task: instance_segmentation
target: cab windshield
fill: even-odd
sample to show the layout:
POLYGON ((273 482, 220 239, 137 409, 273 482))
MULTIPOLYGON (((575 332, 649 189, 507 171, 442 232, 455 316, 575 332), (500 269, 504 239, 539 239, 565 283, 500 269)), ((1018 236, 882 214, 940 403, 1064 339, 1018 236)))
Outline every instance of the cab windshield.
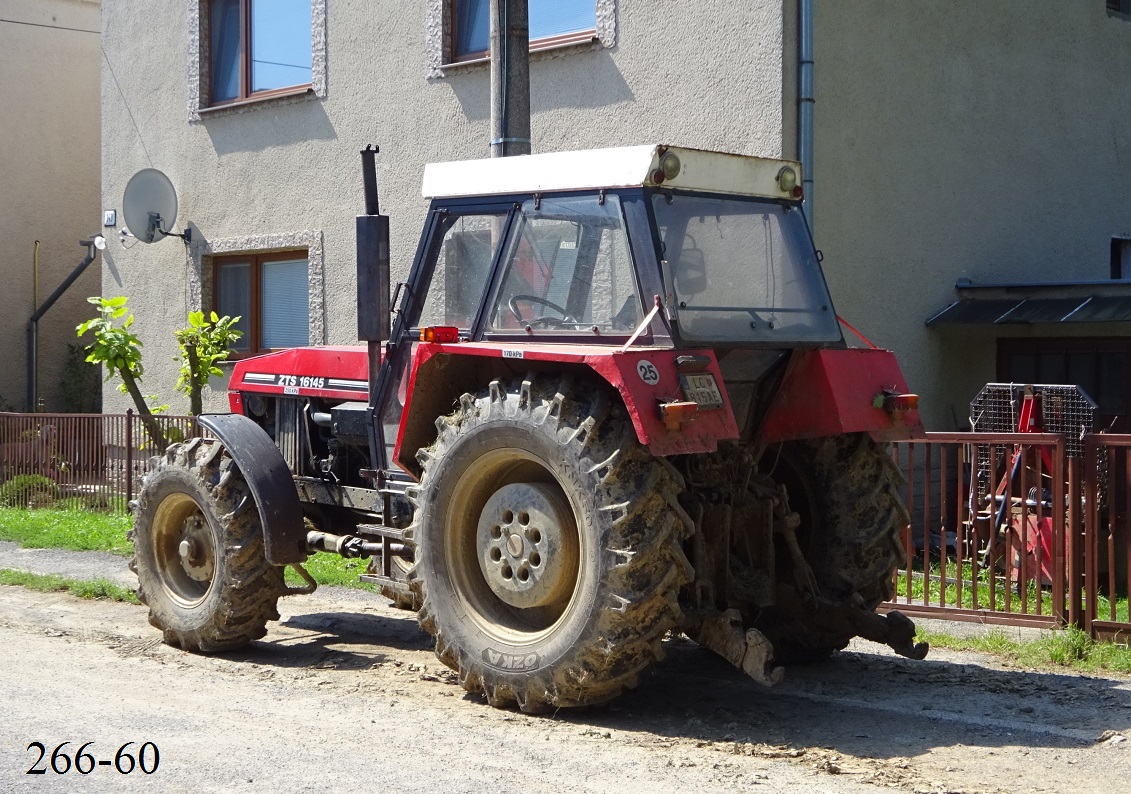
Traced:
POLYGON ((651 199, 667 270, 665 277, 674 291, 680 335, 687 340, 709 342, 827 343, 841 341, 841 331, 800 208, 757 199, 655 191, 651 199))

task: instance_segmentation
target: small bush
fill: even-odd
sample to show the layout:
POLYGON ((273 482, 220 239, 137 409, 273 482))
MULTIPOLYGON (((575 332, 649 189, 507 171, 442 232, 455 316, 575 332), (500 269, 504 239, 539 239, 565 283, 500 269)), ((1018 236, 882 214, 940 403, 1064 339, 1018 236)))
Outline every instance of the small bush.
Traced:
POLYGON ((35 507, 52 506, 60 497, 60 490, 57 484, 46 476, 35 474, 21 474, 0 485, 0 506, 11 507, 35 507))

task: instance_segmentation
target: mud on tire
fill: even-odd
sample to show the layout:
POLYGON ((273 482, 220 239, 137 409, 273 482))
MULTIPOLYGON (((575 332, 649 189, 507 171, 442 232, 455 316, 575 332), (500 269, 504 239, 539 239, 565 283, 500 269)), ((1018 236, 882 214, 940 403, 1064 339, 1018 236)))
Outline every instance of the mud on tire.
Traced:
MULTIPOLYGON (((869 612, 894 594, 893 573, 905 558, 901 532, 910 519, 900 490, 904 480, 886 445, 877 444, 866 434, 846 434, 785 444, 773 477, 786 483, 792 508, 801 514, 802 524, 799 539, 824 600, 842 604, 859 598, 869 612)), ((844 647, 855 634, 850 630, 832 628, 817 621, 805 621, 803 608, 788 615, 772 610, 755 625, 773 642, 778 663, 817 661, 844 647)))
POLYGON ((409 494, 417 507, 410 533, 416 547, 416 564, 408 579, 421 601, 420 625, 435 637, 437 657, 457 672, 465 690, 484 694, 493 706, 535 711, 605 702, 636 683, 642 671, 661 656, 661 638, 682 621, 676 594, 693 574, 680 544, 693 531, 690 519, 676 501, 683 479, 667 461, 652 457, 638 442, 623 406, 601 387, 585 382, 527 379, 506 384, 496 380, 478 395, 463 394, 458 411, 437 421, 437 442, 417 455, 424 470, 419 488, 409 494))
POLYGON ((135 547, 130 567, 139 576, 138 598, 149 607, 149 623, 162 630, 165 642, 192 651, 212 652, 238 648, 265 635, 267 621, 278 619, 277 598, 285 592, 283 569, 266 562, 259 511, 242 474, 220 441, 199 438, 170 446, 163 458, 155 458, 143 483, 129 536, 135 547))

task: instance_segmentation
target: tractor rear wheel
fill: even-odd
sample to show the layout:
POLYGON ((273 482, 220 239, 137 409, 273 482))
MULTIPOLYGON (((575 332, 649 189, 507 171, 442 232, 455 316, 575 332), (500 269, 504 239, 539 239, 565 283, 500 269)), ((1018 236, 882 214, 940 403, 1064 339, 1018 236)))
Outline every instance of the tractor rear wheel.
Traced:
MULTIPOLYGON (((903 478, 886 446, 875 443, 867 434, 846 434, 785 444, 772 476, 786 485, 791 508, 800 514, 799 543, 819 588, 818 597, 827 604, 855 604, 869 611, 894 595, 894 572, 905 557, 901 534, 910 517, 900 493, 903 478)), ((805 607, 795 604, 769 610, 755 624, 773 643, 778 663, 801 663, 821 660, 847 645, 855 633, 850 625, 818 619, 807 620, 805 607)), ((789 581, 789 572, 779 568, 778 581, 789 581)))
POLYGON ((144 479, 129 536, 135 547, 130 567, 138 574, 138 598, 150 608, 149 622, 163 632, 165 642, 192 651, 212 652, 238 648, 265 635, 267 621, 278 619, 277 600, 285 591, 283 568, 269 564, 265 558, 259 510, 243 476, 219 440, 198 439, 170 446, 144 479))
POLYGON ((418 455, 424 470, 419 488, 409 494, 417 507, 411 533, 417 562, 408 579, 421 600, 420 625, 435 637, 437 657, 457 672, 465 690, 484 694, 491 705, 535 712, 549 708, 601 703, 636 685, 640 673, 661 655, 661 640, 682 618, 677 599, 680 587, 691 580, 692 571, 680 544, 692 532, 692 523, 677 501, 683 479, 667 461, 651 456, 639 443, 625 409, 602 388, 588 382, 552 384, 530 378, 504 386, 499 380, 477 395, 464 394, 457 412, 436 422, 440 437, 418 455))

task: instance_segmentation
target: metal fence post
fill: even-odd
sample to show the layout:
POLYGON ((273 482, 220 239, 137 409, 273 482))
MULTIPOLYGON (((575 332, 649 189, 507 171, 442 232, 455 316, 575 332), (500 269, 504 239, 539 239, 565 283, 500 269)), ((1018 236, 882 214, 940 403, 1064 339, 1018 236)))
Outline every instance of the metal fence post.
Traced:
POLYGON ((134 410, 131 408, 126 411, 125 437, 126 455, 126 489, 127 505, 132 501, 133 489, 133 445, 132 430, 134 410))
POLYGON ((1097 617, 1098 579, 1098 535, 1100 514, 1098 502, 1099 486, 1099 457, 1101 453, 1106 457, 1106 447, 1101 449, 1097 444, 1091 447, 1089 456, 1086 460, 1085 483, 1084 497, 1086 501, 1084 520, 1083 566, 1085 603, 1083 613, 1083 630, 1093 637, 1092 623, 1097 617))
POLYGON ((1081 546, 1080 537, 1082 532, 1080 502, 1080 489, 1081 463, 1079 459, 1068 459, 1068 521, 1066 557, 1067 566, 1068 624, 1077 627, 1081 626, 1082 597, 1081 592, 1082 585, 1081 546))
POLYGON ((1072 546, 1068 535, 1077 529, 1070 512, 1071 508, 1067 500, 1074 498, 1071 489, 1066 489, 1066 477, 1073 482, 1073 475, 1066 472, 1066 467, 1072 469, 1072 460, 1065 457, 1065 446, 1063 439, 1057 444, 1052 473, 1052 488, 1053 556, 1052 613, 1061 625, 1069 623, 1072 619, 1066 606, 1066 593, 1071 583, 1068 573, 1068 559, 1072 546))

